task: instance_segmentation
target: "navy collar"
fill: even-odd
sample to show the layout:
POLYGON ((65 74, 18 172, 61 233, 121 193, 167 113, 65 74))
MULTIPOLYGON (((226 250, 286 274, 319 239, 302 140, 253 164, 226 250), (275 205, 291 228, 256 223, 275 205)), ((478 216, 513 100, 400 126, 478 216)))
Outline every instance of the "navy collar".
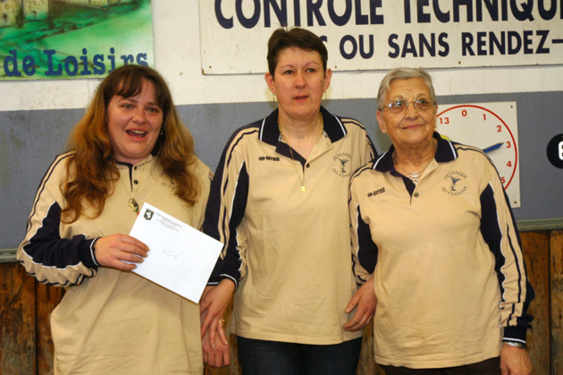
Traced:
MULTIPOLYGON (((434 158, 438 163, 443 163, 455 160, 459 156, 454 146, 456 143, 443 138, 436 130, 433 134, 433 138, 437 139, 438 143, 437 149, 434 158)), ((374 169, 380 172, 388 172, 392 171, 395 172, 392 155, 395 149, 395 148, 392 144, 388 151, 384 153, 374 162, 373 169, 374 169)))
MULTIPOLYGON (((262 141, 274 146, 278 146, 278 143, 280 136, 278 125, 278 120, 279 110, 277 109, 270 114, 270 115, 263 119, 260 125, 259 138, 262 141)), ((321 105, 320 110, 323 117, 324 129, 331 142, 335 142, 344 137, 348 133, 340 118, 332 114, 321 105)))

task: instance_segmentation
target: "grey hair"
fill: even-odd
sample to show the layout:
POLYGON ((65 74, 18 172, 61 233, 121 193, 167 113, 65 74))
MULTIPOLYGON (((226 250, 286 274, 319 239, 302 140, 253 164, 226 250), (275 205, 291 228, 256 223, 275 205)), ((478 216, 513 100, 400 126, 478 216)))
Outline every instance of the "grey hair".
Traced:
POLYGON ((396 68, 389 72, 383 79, 380 84, 377 98, 378 106, 378 110, 382 110, 387 93, 388 89, 389 90, 391 82, 397 79, 403 79, 422 78, 424 81, 430 92, 431 98, 432 100, 436 100, 435 90, 434 89, 431 76, 424 70, 419 68, 415 68, 399 67, 401 68, 396 68))

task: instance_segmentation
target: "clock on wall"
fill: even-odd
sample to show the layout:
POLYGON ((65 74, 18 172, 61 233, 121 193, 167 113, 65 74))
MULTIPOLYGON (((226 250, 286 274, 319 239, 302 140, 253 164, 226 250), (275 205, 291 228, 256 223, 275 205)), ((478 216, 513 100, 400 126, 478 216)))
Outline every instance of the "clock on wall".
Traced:
POLYGON ((438 105, 437 130, 440 134, 454 141, 483 149, 492 160, 498 171, 504 187, 513 208, 520 207, 519 149, 518 140, 516 102, 494 102, 490 103, 461 104, 447 105, 438 105))

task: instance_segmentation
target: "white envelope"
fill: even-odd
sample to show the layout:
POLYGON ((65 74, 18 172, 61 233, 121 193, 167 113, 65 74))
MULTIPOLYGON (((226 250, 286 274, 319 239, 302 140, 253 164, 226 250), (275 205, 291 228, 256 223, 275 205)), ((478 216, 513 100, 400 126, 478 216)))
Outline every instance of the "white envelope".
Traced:
POLYGON ((147 245, 150 250, 143 263, 138 263, 134 272, 194 302, 198 303, 223 246, 222 243, 145 202, 129 234, 147 245))

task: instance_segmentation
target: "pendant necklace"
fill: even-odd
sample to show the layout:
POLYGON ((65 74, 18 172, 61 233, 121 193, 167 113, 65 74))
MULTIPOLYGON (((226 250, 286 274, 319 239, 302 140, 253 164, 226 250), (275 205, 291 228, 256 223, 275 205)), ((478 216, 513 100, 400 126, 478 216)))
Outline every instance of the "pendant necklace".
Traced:
POLYGON ((144 174, 145 168, 143 167, 140 178, 138 181, 137 186, 135 190, 132 195, 125 183, 121 180, 130 198, 128 201, 128 205, 132 212, 137 214, 138 216, 139 210, 139 205, 135 198, 136 194, 137 193, 144 174))
MULTIPOLYGON (((305 174, 303 171, 303 177, 302 179, 300 175, 296 165, 292 150, 292 147, 286 142, 288 146, 293 165, 299 180, 300 184, 300 188, 302 192, 306 192, 306 188, 304 183, 305 181, 305 174)), ((280 122, 278 116, 278 128, 282 140, 286 140, 282 132, 280 122)), ((321 119, 321 125, 319 137, 323 133, 324 129, 324 122, 322 122, 322 116, 321 119)), ((323 115, 318 114, 321 116, 323 115)))
MULTIPOLYGON (((417 171, 407 174, 406 177, 408 178, 416 185, 419 183, 420 175, 421 172, 425 170, 425 168, 431 163, 429 163, 426 165, 421 169, 417 171)), ((396 168, 399 170, 405 173, 409 173, 407 172, 401 168, 396 168)))
MULTIPOLYGON (((393 162, 397 170, 405 174, 405 176, 409 179, 416 185, 419 183, 421 175, 421 171, 422 172, 431 164, 434 159, 433 157, 429 160, 427 164, 424 165, 424 167, 417 171, 410 173, 400 167, 399 166, 398 157, 394 152, 393 157, 393 162)), ((435 155, 437 144, 435 140, 432 144, 433 148, 433 151, 432 155, 435 155)))
POLYGON ((419 177, 420 177, 419 173, 424 170, 424 168, 420 170, 407 175, 406 177, 409 178, 416 186, 419 182, 419 177))

